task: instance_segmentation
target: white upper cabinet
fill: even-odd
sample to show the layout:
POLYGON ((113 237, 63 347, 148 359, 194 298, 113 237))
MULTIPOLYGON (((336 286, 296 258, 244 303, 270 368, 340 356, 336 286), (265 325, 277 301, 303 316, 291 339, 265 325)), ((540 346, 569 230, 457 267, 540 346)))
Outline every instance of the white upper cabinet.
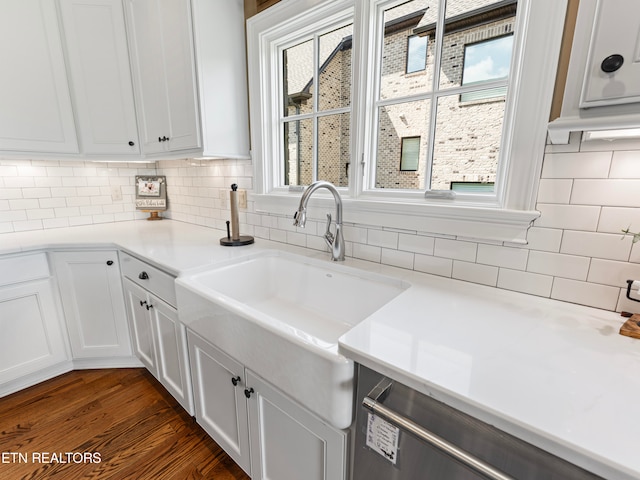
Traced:
POLYGON ((0 150, 7 151, 66 153, 77 153, 78 149, 71 101, 66 73, 61 39, 56 10, 56 4, 50 0, 3 1, 0 14, 0 63, 2 70, 0 77, 0 150))
POLYGON ((192 0, 198 81, 203 140, 203 156, 249 159, 249 132, 245 37, 244 28, 244 0, 192 0))
POLYGON ((548 131, 551 143, 567 145, 571 131, 610 130, 636 128, 640 121, 640 9, 638 0, 580 0, 563 100, 561 115, 550 123, 548 131))
POLYGON ((135 92, 143 154, 156 154, 168 152, 199 149, 201 145, 197 103, 197 96, 190 1, 186 0, 126 0, 130 53, 132 60, 135 92))
POLYGON ((60 0, 60 12, 63 24, 65 44, 82 152, 86 154, 139 154, 137 126, 125 27, 123 8, 121 0, 60 0))
POLYGON ((640 102, 640 6, 636 0, 598 0, 593 21, 587 61, 582 89, 580 107, 585 108, 598 106, 640 102))

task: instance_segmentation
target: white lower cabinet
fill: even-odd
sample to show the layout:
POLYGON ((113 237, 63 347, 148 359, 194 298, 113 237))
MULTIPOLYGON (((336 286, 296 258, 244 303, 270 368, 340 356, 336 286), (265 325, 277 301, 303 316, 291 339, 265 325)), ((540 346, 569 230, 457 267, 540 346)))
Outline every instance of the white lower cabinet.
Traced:
POLYGON ((121 261, 127 312, 129 316, 132 341, 135 354, 146 367, 185 409, 189 414, 193 415, 193 400, 187 343, 186 328, 179 320, 176 308, 166 301, 175 301, 170 292, 166 295, 173 298, 161 298, 157 293, 167 291, 169 282, 173 282, 173 277, 126 254, 121 254, 121 261))
POLYGON ((64 332, 64 325, 60 318, 45 253, 35 254, 5 257, 0 259, 0 333, 0 397, 34 384, 70 369, 68 350, 64 332))
POLYGON ((195 400, 196 420, 227 453, 255 480, 345 480, 346 474, 347 432, 334 428, 280 392, 263 379, 196 334, 188 330, 188 341, 195 400))
POLYGON ((64 310, 74 361, 78 363, 75 367, 97 367, 117 365, 119 360, 131 363, 132 355, 131 344, 125 308, 117 251, 90 251, 52 252, 52 259, 56 272, 62 305, 64 310))

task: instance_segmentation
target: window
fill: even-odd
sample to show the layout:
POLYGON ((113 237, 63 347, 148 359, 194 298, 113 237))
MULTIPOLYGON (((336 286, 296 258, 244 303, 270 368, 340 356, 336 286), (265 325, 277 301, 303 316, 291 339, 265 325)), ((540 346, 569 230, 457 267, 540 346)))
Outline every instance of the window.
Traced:
MULTIPOLYGON (((502 80, 506 81, 508 77, 513 44, 513 34, 483 41, 465 46, 462 85, 480 85, 491 81, 502 80)), ((483 90, 461 94, 460 101, 476 101, 499 97, 506 95, 507 87, 505 85, 483 90)))
POLYGON ((428 36, 422 36, 412 35, 408 37, 407 44, 407 51, 406 74, 422 71, 426 69, 428 36))
POLYGON ((249 19, 247 27, 251 126, 257 209, 286 215, 298 199, 301 188, 318 179, 331 181, 343 190, 348 221, 523 243, 526 231, 538 214, 533 209, 544 149, 546 130, 565 13, 565 1, 550 0, 309 0, 304 6, 285 1, 249 19), (488 54, 489 62, 499 63, 499 68, 484 68, 487 64, 472 58, 488 54), (452 189, 452 185, 482 183, 482 189, 452 189), (446 190, 450 195, 432 195, 433 190, 446 190), (465 99, 485 99, 491 94, 491 102, 465 99))
POLYGON ((282 71, 281 75, 283 108, 280 120, 283 136, 281 186, 307 185, 317 180, 326 180, 338 186, 348 186, 348 166, 350 162, 349 140, 351 94, 351 45, 353 25, 349 24, 336 28, 332 27, 327 31, 310 34, 307 39, 281 49, 282 71))
POLYGON ((400 171, 417 171, 418 167, 420 146, 420 137, 406 137, 402 139, 401 152, 400 171))

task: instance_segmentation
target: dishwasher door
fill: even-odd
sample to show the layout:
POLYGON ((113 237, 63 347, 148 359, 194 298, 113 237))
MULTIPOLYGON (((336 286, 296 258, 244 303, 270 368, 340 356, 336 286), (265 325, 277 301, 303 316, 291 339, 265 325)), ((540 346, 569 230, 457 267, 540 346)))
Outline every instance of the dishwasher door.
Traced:
POLYGON ((480 479, 509 480, 592 480, 601 478, 551 454, 386 377, 359 364, 358 375, 355 444, 353 453, 352 480, 465 480, 480 479))

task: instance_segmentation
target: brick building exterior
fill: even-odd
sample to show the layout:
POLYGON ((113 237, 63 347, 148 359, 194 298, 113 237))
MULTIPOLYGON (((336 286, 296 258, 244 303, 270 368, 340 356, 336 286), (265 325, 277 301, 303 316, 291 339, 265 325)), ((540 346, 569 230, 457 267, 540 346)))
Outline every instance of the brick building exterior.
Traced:
MULTIPOLYGON (((451 182, 481 182, 490 184, 495 181, 504 114, 505 96, 504 90, 468 98, 458 94, 442 96, 438 99, 431 177, 431 189, 449 189, 451 182)), ((380 99, 385 101, 428 92, 432 87, 435 52, 434 19, 438 15, 433 0, 415 0, 387 12, 385 19, 385 31, 380 88, 380 99), (426 64, 424 68, 407 74, 409 36, 426 36, 426 64)), ((391 103, 379 108, 375 187, 390 189, 428 189, 427 158, 431 109, 430 100, 423 99, 404 103, 391 103), (403 138, 420 144, 416 167, 414 162, 410 169, 401 169, 403 138)), ((443 47, 440 77, 440 90, 462 85, 466 46, 512 34, 515 17, 515 2, 488 0, 458 0, 449 2, 443 47)), ((318 178, 343 186, 348 186, 349 146, 349 113, 318 117, 318 178)), ((340 40, 320 68, 318 111, 348 106, 351 87, 351 38, 347 37, 340 40)), ((308 118, 288 123, 285 134, 287 146, 288 185, 307 185, 313 181, 312 170, 313 120, 308 118)), ((288 115, 310 113, 313 107, 312 82, 308 81, 300 93, 289 95, 288 115)))

